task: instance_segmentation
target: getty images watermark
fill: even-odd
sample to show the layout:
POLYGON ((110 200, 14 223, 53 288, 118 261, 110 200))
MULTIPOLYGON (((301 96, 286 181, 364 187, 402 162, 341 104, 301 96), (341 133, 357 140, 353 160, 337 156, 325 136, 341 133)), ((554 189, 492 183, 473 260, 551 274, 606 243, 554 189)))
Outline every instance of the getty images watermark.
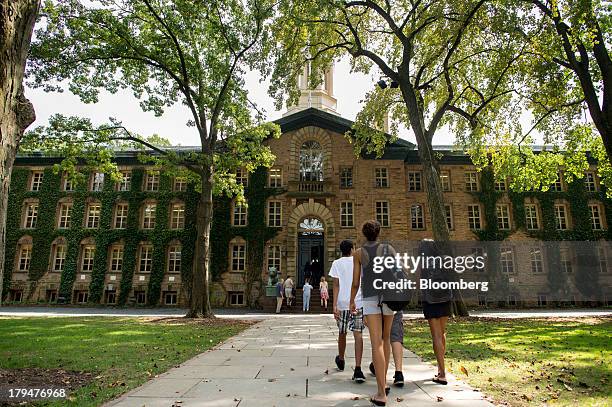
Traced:
POLYGON ((380 244, 375 255, 365 266, 361 286, 364 297, 379 296, 404 301, 416 301, 430 295, 445 296, 444 292, 452 291, 454 295, 460 294, 464 299, 481 302, 508 301, 510 297, 515 301, 535 302, 544 297, 551 301, 572 302, 585 301, 608 302, 612 297, 612 242, 606 241, 457 241, 441 243, 430 241, 387 241, 380 244))

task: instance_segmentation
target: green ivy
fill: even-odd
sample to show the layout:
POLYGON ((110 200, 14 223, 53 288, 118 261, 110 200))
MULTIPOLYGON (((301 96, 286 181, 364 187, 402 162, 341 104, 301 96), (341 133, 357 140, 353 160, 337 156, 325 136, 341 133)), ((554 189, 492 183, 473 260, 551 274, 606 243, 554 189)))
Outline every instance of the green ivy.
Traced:
POLYGON ((278 233, 280 229, 267 227, 266 220, 267 201, 269 197, 283 193, 283 189, 267 188, 268 173, 266 168, 260 167, 250 174, 248 186, 245 190, 245 197, 248 203, 247 226, 243 227, 232 227, 231 220, 232 200, 226 197, 215 200, 211 237, 211 265, 213 280, 219 281, 221 274, 227 271, 229 267, 228 250, 230 241, 236 237, 241 236, 246 242, 247 250, 246 257, 247 273, 245 283, 246 290, 245 297, 249 306, 256 307, 260 305, 258 299, 253 297, 252 290, 256 284, 261 284, 266 243, 278 233))
MULTIPOLYGON (((567 185, 567 192, 547 191, 507 192, 512 204, 512 213, 515 226, 512 231, 499 231, 497 223, 496 204, 504 192, 494 190, 495 178, 491 168, 487 168, 482 171, 481 180, 481 192, 475 194, 484 207, 486 224, 484 230, 475 232, 479 240, 486 241, 504 240, 520 229, 530 237, 545 241, 594 241, 603 239, 612 240, 612 230, 609 226, 606 231, 597 231, 593 230, 588 204, 589 200, 596 200, 603 203, 608 226, 612 225, 612 200, 606 197, 605 189, 599 192, 589 192, 585 189, 583 179, 577 179, 567 185), (527 230, 525 222, 525 208, 524 203, 526 198, 533 198, 538 201, 542 216, 539 230, 527 230), (569 210, 568 217, 572 225, 571 229, 563 231, 557 230, 554 206, 556 200, 564 200, 569 204, 569 210)), ((547 276, 548 287, 553 298, 558 297, 568 288, 567 276, 560 272, 561 268, 560 254, 558 250, 546 250, 547 262, 549 269, 547 276)), ((582 253, 579 259, 574 276, 578 289, 583 293, 593 293, 597 288, 598 274, 597 269, 588 264, 589 254, 582 253)))
POLYGON ((17 243, 22 236, 31 235, 33 242, 33 252, 29 271, 30 293, 34 291, 37 282, 48 271, 52 244, 57 237, 63 236, 67 243, 67 254, 60 282, 58 296, 70 300, 76 278, 81 241, 89 237, 95 239, 96 249, 89 288, 89 302, 101 303, 108 263, 108 249, 112 243, 123 240, 124 246, 124 255, 118 302, 122 306, 128 300, 136 267, 139 242, 148 240, 153 246, 153 264, 148 287, 148 305, 156 305, 159 301, 166 264, 167 245, 174 239, 180 240, 182 247, 181 272, 183 284, 189 287, 194 256, 197 193, 191 185, 186 192, 173 192, 170 177, 161 174, 159 192, 143 192, 141 188, 145 171, 141 168, 133 168, 130 191, 115 191, 114 184, 107 175, 102 192, 89 192, 85 183, 77 184, 74 192, 60 191, 61 176, 46 168, 41 190, 35 193, 28 190, 29 169, 17 167, 13 170, 7 227, 7 251, 5 267, 4 293, 9 291, 16 253, 17 243), (39 198, 39 211, 36 230, 23 230, 20 225, 23 201, 28 198, 39 198), (139 216, 142 203, 147 199, 155 199, 157 203, 156 226, 153 231, 140 231, 139 216), (185 227, 182 231, 168 229, 169 205, 174 198, 185 202, 185 227), (67 230, 56 230, 56 212, 60 199, 68 196, 72 198, 71 228, 67 230), (101 204, 100 228, 93 230, 84 228, 85 209, 89 199, 98 200, 101 204), (129 206, 127 228, 120 230, 112 229, 114 204, 119 200, 128 202, 129 206))

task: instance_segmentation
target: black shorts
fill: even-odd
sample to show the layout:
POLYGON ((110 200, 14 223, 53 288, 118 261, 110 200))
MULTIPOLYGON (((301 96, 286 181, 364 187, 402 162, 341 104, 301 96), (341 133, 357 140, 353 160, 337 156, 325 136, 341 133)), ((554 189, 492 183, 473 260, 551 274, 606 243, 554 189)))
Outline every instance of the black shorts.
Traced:
POLYGON ((423 302, 423 311, 425 319, 428 319, 444 317, 449 317, 451 314, 451 305, 450 300, 446 302, 438 303, 431 303, 423 302))

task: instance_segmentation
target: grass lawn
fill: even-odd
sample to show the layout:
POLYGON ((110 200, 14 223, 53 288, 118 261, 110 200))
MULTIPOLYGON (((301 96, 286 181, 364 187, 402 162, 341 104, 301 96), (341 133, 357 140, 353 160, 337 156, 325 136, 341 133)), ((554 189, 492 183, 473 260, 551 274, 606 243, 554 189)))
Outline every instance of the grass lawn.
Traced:
POLYGON ((95 406, 145 382, 150 378, 216 345, 220 342, 246 328, 248 324, 236 321, 220 320, 204 322, 188 322, 182 319, 149 320, 132 318, 100 317, 38 318, 0 318, 0 369, 28 368, 61 369, 68 371, 81 371, 90 373, 91 382, 77 390, 67 399, 50 402, 43 405, 60 406, 95 406))
MULTIPOLYGON (((512 406, 527 406, 548 404, 563 406, 609 406, 612 395, 611 373, 612 365, 612 319, 597 318, 579 319, 500 319, 464 318, 448 322, 446 370, 497 400, 512 406), (467 376, 462 370, 462 366, 467 372, 467 376)), ((427 322, 423 320, 405 321, 405 346, 428 361, 435 361, 427 322)))

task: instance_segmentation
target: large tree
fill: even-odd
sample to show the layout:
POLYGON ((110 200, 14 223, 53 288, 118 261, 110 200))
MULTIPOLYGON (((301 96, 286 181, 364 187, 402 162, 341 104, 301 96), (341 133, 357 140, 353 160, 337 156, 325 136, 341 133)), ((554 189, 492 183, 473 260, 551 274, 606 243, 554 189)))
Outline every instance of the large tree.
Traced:
POLYGON ((522 16, 502 2, 470 1, 428 1, 412 0, 388 1, 364 0, 349 1, 329 0, 285 0, 281 2, 280 20, 275 32, 282 47, 277 53, 271 92, 280 104, 287 93, 292 100, 297 96, 296 80, 306 60, 317 75, 310 75, 315 82, 330 61, 349 54, 354 70, 381 75, 388 87, 371 91, 366 97, 363 109, 358 116, 353 139, 357 151, 381 152, 388 140, 383 132, 369 130, 373 128, 382 129, 386 113, 391 114, 392 130, 403 124, 413 131, 422 165, 434 238, 440 241, 449 241, 437 156, 432 146, 435 136, 443 126, 449 124, 466 131, 492 124, 496 111, 513 96, 516 72, 513 66, 524 53, 517 31, 505 29, 522 16))
MULTIPOLYGON (((265 137, 278 134, 278 128, 270 125, 257 126, 262 117, 248 98, 243 77, 247 70, 260 68, 266 60, 271 19, 274 3, 268 0, 214 0, 205 2, 189 0, 102 0, 84 2, 76 0, 46 1, 43 8, 45 21, 37 31, 28 72, 34 85, 49 91, 61 91, 65 81, 69 82, 69 90, 86 102, 97 102, 100 89, 114 93, 121 89, 131 89, 143 110, 161 115, 165 108, 179 102, 188 108, 190 118, 188 122, 200 139, 201 152, 178 154, 159 147, 125 131, 119 123, 112 123, 89 128, 91 123, 73 118, 58 118, 44 131, 38 132, 46 137, 64 135, 74 127, 77 141, 95 142, 102 136, 102 148, 111 147, 117 140, 145 144, 163 163, 183 167, 197 180, 200 196, 197 211, 196 263, 191 284, 189 317, 211 316, 209 293, 210 230, 213 213, 213 193, 224 188, 239 192, 232 172, 242 165, 251 171, 260 165, 270 165, 274 157, 262 142, 265 137)), ((75 137, 64 139, 70 146, 60 146, 68 154, 74 145, 75 137)), ((47 139, 47 148, 54 148, 47 139)))
POLYGON ((33 106, 24 94, 23 80, 27 57, 33 30, 40 4, 39 0, 0 0, 0 304, 2 299, 5 250, 5 231, 9 189, 13 164, 21 138, 25 130, 35 119, 35 114, 33 106))

